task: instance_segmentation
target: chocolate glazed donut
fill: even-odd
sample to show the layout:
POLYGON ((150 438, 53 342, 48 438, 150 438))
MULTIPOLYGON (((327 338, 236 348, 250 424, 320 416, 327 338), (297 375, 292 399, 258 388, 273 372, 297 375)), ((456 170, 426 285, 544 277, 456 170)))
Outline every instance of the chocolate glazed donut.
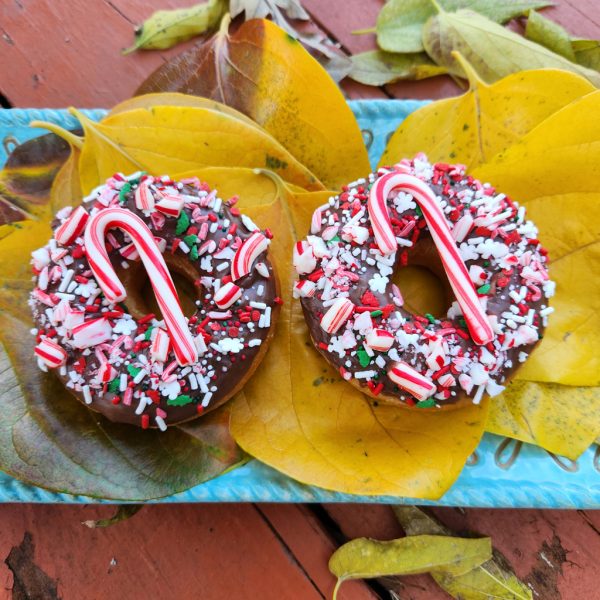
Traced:
POLYGON ((386 402, 431 409, 455 408, 466 403, 480 403, 484 395, 497 395, 540 340, 552 309, 547 303, 556 286, 547 276, 547 253, 538 240, 535 225, 525 219, 525 209, 489 185, 481 183, 466 174, 464 165, 429 164, 424 154, 404 161, 390 168, 382 168, 367 178, 352 183, 313 214, 310 236, 294 245, 294 264, 299 275, 294 292, 302 304, 304 315, 315 347, 344 378, 369 395, 386 402), (406 310, 400 289, 391 280, 396 271, 409 264, 424 265, 445 278, 454 298, 446 316, 416 315, 406 310))
POLYGON ((169 425, 188 421, 221 405, 240 390, 262 360, 272 336, 280 302, 276 274, 266 256, 271 234, 269 230, 262 231, 235 207, 235 199, 224 202, 207 185, 194 178, 180 182, 138 174, 127 177, 117 174, 96 190, 76 210, 64 209, 56 217, 54 237, 46 246, 32 253, 36 284, 30 299, 36 327, 36 355, 41 369, 53 368, 71 393, 90 408, 114 421, 164 429, 169 425), (170 273, 176 273, 194 292, 185 316, 170 273))

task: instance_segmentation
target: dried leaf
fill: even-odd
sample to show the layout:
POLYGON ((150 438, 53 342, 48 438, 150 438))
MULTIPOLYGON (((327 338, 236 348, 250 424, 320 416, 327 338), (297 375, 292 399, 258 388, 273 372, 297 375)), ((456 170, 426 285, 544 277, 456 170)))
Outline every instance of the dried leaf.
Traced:
POLYGON ((600 41, 594 40, 574 39, 576 40, 572 40, 572 47, 575 53, 575 59, 577 63, 585 67, 599 71, 600 71, 600 41))
MULTIPOLYGON (((436 582, 451 596, 460 600, 483 600, 487 599, 502 600, 532 600, 532 592, 530 588, 516 577, 505 558, 496 550, 492 548, 492 558, 465 574, 456 576, 435 572, 430 573, 436 582)), ((419 508, 412 506, 404 506, 394 505, 393 509, 399 522, 407 535, 411 536, 428 534, 433 535, 452 535, 451 531, 419 508)))
POLYGON ((452 56, 453 51, 459 51, 482 77, 486 82, 493 82, 509 74, 529 69, 550 68, 567 70, 583 76, 595 85, 600 85, 600 74, 592 70, 579 66, 541 46, 532 42, 477 13, 467 10, 460 10, 455 13, 441 12, 428 20, 423 29, 423 41, 426 51, 435 62, 448 68, 449 72, 464 78, 464 71, 461 66, 452 56))
POLYGON ((517 141, 548 117, 574 100, 594 90, 594 86, 582 77, 563 71, 545 70, 532 71, 510 75, 491 85, 484 83, 466 61, 463 65, 469 76, 470 88, 464 95, 428 104, 409 116, 391 137, 380 161, 381 165, 393 164, 405 157, 411 157, 423 150, 432 161, 464 163, 470 169, 488 160, 517 141))
POLYGON ((600 195, 597 191, 600 187, 600 120, 594 117, 600 109, 600 90, 576 100, 545 120, 517 143, 474 171, 475 176, 491 183, 527 206, 528 214, 540 231, 540 238, 549 251, 551 275, 557 283, 556 295, 550 303, 555 308, 542 342, 518 374, 519 379, 551 382, 571 385, 600 386, 600 359, 597 349, 600 343, 600 195))
POLYGON ((562 26, 532 10, 529 13, 525 33, 525 37, 530 40, 547 48, 571 61, 576 62, 575 53, 571 43, 571 39, 569 34, 562 26))
POLYGON ((155 106, 147 109, 142 108, 112 115, 97 123, 92 121, 75 111, 84 128, 85 140, 79 163, 82 190, 85 195, 116 171, 127 172, 142 170, 157 174, 178 172, 208 166, 242 166, 272 169, 286 179, 310 189, 323 188, 313 175, 268 134, 255 125, 251 125, 222 111, 186 106, 155 106))
POLYGON ((28 141, 16 147, 10 155, 4 167, 0 172, 0 225, 30 218, 36 219, 48 217, 50 213, 48 206, 51 184, 56 174, 69 155, 69 146, 64 140, 53 134, 48 134, 28 141))
POLYGON ((178 91, 211 98, 239 110, 259 123, 327 186, 337 188, 368 173, 370 166, 360 130, 352 113, 335 83, 301 45, 273 23, 263 20, 253 20, 245 23, 232 35, 224 28, 205 44, 196 46, 168 62, 153 73, 136 92, 178 91))
MULTIPOLYGON (((377 20, 376 28, 378 45, 384 50, 403 53, 423 51, 422 28, 428 18, 436 14, 435 4, 430 0, 390 0, 382 8, 377 20)), ((552 5, 552 2, 529 0, 504 0, 500 2, 493 0, 438 0, 439 6, 450 12, 465 8, 475 11, 498 23, 503 23, 516 17, 524 15, 531 9, 552 5)))
POLYGON ((300 0, 230 0, 230 5, 229 9, 232 17, 235 17, 245 11, 245 19, 248 20, 256 18, 261 19, 271 16, 276 23, 281 24, 278 22, 286 17, 292 19, 308 20, 310 17, 301 5, 300 0))
MULTIPOLYGON (((31 358, 33 340, 29 332, 31 325, 2 310, 0 314, 0 339, 6 352, 0 355, 0 371, 2 379, 0 402, 3 408, 3 418, 0 424, 0 469, 29 484, 60 492, 119 500, 135 501, 161 497, 182 491, 218 475, 243 460, 243 456, 229 435, 227 410, 217 410, 194 424, 169 428, 168 432, 146 431, 111 423, 73 398, 56 377, 42 372, 31 358), (17 377, 11 376, 11 364, 17 377)), ((22 293, 21 312, 28 321, 27 290, 22 293)))
POLYGON ((362 579, 386 576, 418 574, 434 571, 452 576, 459 576, 467 573, 491 558, 491 538, 467 539, 437 535, 417 535, 389 541, 378 541, 366 538, 360 538, 349 541, 336 550, 329 560, 329 569, 338 579, 337 591, 341 582, 351 579, 362 579))
POLYGON ((600 433, 600 387, 577 387, 548 384, 541 385, 526 381, 515 381, 499 396, 492 399, 489 418, 486 427, 488 431, 537 445, 551 452, 576 460, 594 441, 600 433))
POLYGON ((352 70, 349 76, 356 81, 368 85, 381 86, 402 79, 413 79, 418 80, 446 73, 447 70, 434 64, 425 53, 411 54, 396 54, 377 50, 362 53, 352 56, 352 70))
POLYGON ((90 529, 109 527, 121 522, 129 519, 140 511, 145 506, 142 504, 127 504, 118 506, 113 517, 97 520, 87 520, 81 523, 90 529))
POLYGON ((330 192, 299 193, 280 186, 278 201, 256 212, 245 210, 261 226, 277 223, 277 234, 270 248, 280 279, 283 303, 275 337, 260 369, 234 401, 232 408, 231 431, 242 448, 258 459, 302 482, 348 493, 371 495, 387 494, 438 499, 458 476, 466 460, 479 441, 486 417, 487 403, 445 413, 429 413, 388 406, 371 405, 366 396, 340 378, 339 374, 325 363, 310 341, 299 302, 292 298, 292 283, 296 275, 291 263, 290 247, 307 232, 313 209, 326 201, 330 192))
POLYGON ((139 49, 145 50, 156 49, 166 49, 204 33, 214 30, 227 10, 227 4, 225 0, 209 0, 187 8, 156 11, 135 32, 135 42, 131 47, 123 51, 124 55, 139 49))

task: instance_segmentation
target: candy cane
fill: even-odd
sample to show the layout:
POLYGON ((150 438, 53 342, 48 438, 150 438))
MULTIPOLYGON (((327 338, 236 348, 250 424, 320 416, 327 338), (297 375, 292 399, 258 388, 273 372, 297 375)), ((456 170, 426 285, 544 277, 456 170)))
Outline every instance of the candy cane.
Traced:
POLYGON ((429 378, 425 377, 411 366, 406 363, 400 361, 392 364, 388 372, 388 377, 399 387, 408 392, 419 400, 424 400, 430 397, 436 390, 436 386, 429 378))
POLYGON ((140 210, 150 210, 154 208, 155 202, 153 195, 149 187, 149 183, 145 181, 140 183, 135 191, 135 203, 136 207, 140 210))
POLYGON ((222 309, 226 309, 238 300, 242 294, 242 289, 232 282, 228 282, 220 287, 218 291, 214 295, 215 304, 222 309))
POLYGON ((398 248, 391 224, 387 204, 387 198, 392 190, 397 189, 410 193, 421 209, 436 247, 440 255, 444 268, 463 314, 473 340, 481 346, 494 340, 494 333, 475 291, 464 262, 459 253, 446 220, 433 192, 426 184, 416 177, 403 173, 394 172, 385 175, 378 179, 371 188, 368 204, 368 208, 377 245, 383 254, 390 254, 398 248))
POLYGON ((231 278, 235 281, 250 273, 254 262, 259 255, 266 250, 271 241, 260 232, 255 232, 249 236, 237 250, 231 262, 231 278))
POLYGON ((324 315, 320 321, 320 325, 324 331, 331 334, 336 332, 349 318, 354 310, 355 305, 347 298, 342 297, 337 299, 330 307, 328 311, 324 315))
POLYGON ((56 368, 65 364, 67 356, 66 351, 58 344, 49 339, 45 338, 34 348, 34 352, 49 368, 56 368))
POLYGON ((198 355, 194 341, 183 313, 173 281, 161 253, 151 232, 144 222, 136 215, 129 211, 121 208, 108 208, 100 211, 89 220, 84 237, 87 257, 92 271, 109 302, 115 303, 126 299, 126 292, 109 260, 104 241, 106 230, 112 227, 118 227, 129 235, 137 248, 154 290, 157 301, 163 315, 167 329, 170 335, 173 349, 180 366, 197 363, 198 355))
POLYGON ((366 336, 366 343, 371 349, 384 352, 390 349, 394 341, 394 335, 386 330, 382 329, 372 329, 366 336))
POLYGON ((67 219, 56 229, 54 236, 57 242, 64 246, 67 246, 73 242, 83 231, 89 216, 86 210, 81 205, 71 212, 71 213, 67 219))

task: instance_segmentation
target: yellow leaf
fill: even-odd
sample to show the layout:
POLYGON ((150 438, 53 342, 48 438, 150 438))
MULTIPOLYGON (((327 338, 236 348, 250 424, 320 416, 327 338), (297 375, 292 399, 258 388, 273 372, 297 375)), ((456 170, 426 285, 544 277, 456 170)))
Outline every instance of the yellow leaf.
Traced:
POLYGON ((308 189, 322 189, 322 184, 284 148, 267 133, 225 113, 202 108, 182 106, 155 106, 151 108, 133 110, 111 116, 98 123, 94 123, 82 115, 77 115, 84 128, 85 140, 79 165, 83 192, 87 193, 116 171, 130 172, 143 170, 156 174, 179 172, 210 166, 227 166, 269 168, 280 174, 283 178, 308 189))
POLYGON ((486 430, 495 433, 538 445, 547 450, 574 460, 591 445, 600 433, 600 388, 563 386, 555 384, 536 384, 535 382, 515 381, 499 396, 492 399, 486 430))
POLYGON ((295 273, 291 264, 291 246, 299 237, 293 226, 305 233, 313 209, 323 202, 323 192, 303 196, 302 210, 293 210, 299 203, 291 199, 292 216, 281 199, 267 208, 245 211, 261 225, 276 226, 276 233, 270 251, 278 272, 284 302, 274 340, 259 370, 232 404, 231 432, 243 449, 260 460, 302 482, 349 493, 371 495, 387 494, 439 499, 457 477, 481 436, 487 413, 487 404, 441 413, 424 412, 396 407, 371 405, 366 396, 340 378, 339 374, 327 365, 314 348, 309 338, 299 302, 293 299, 291 291, 295 273))
POLYGON ((232 106, 249 116, 272 135, 327 186, 334 189, 367 174, 370 170, 368 157, 357 122, 337 85, 313 57, 291 36, 272 22, 262 19, 253 19, 244 23, 232 35, 228 31, 228 23, 224 20, 220 32, 204 44, 196 46, 163 65, 142 84, 137 93, 157 91, 181 91, 211 98, 232 106))
POLYGON ((18 285, 24 285, 32 289, 31 252, 45 244, 51 236, 52 232, 48 221, 36 221, 28 220, 0 226, 0 285, 18 285))
POLYGON ((600 361, 597 349, 600 343, 600 192, 600 121, 595 117, 600 109, 600 92, 594 92, 570 104, 547 119, 517 143, 474 172, 475 177, 490 182, 499 189, 525 204, 528 214, 538 227, 540 240, 548 246, 550 262, 549 270, 551 278, 557 282, 556 296, 550 301, 556 312, 549 317, 549 325, 542 342, 518 374, 518 378, 571 385, 600 386, 600 361))
POLYGON ((50 202, 52 210, 55 213, 67 206, 77 206, 81 203, 83 196, 81 190, 79 169, 80 151, 78 148, 72 147, 70 156, 60 169, 57 174, 52 184, 50 192, 50 202))
POLYGON ((463 66, 469 76, 470 90, 461 96, 432 103, 411 114, 393 134, 380 161, 380 165, 389 165, 424 151, 432 162, 462 163, 471 169, 491 159, 497 154, 513 144, 548 117, 574 100, 594 90, 594 86, 582 77, 565 71, 545 70, 522 72, 509 76, 491 85, 484 83, 467 63, 463 62, 463 66))

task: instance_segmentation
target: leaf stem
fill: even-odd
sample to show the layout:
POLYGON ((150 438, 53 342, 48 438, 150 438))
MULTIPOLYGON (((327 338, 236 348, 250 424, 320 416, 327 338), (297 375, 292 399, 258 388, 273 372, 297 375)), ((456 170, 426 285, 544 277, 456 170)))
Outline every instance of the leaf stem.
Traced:
POLYGON ((53 123, 42 121, 32 121, 29 126, 36 128, 42 128, 47 130, 62 138, 72 146, 80 150, 83 145, 83 138, 74 134, 71 132, 53 123))
POLYGON ((488 84, 481 78, 472 65, 459 51, 452 51, 451 54, 454 59, 461 67, 465 73, 467 79, 469 83, 471 88, 476 88, 480 86, 488 86, 488 84))
POLYGON ((363 35, 367 34, 376 33, 376 27, 369 27, 371 28, 367 28, 355 30, 354 30, 350 33, 353 35, 363 35))

